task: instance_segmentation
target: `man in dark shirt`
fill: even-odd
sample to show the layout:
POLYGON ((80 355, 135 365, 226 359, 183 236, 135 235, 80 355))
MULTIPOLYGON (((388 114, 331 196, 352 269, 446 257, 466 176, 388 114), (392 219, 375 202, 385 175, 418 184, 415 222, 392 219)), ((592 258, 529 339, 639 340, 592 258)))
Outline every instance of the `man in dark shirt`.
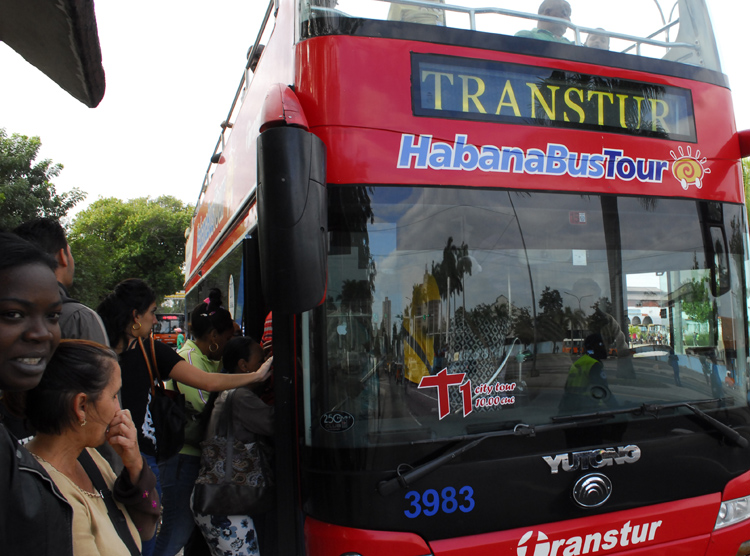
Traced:
POLYGON ((57 221, 45 218, 27 221, 15 229, 14 233, 36 245, 44 251, 55 258, 58 264, 55 274, 58 281, 63 307, 59 323, 63 339, 84 339, 93 341, 109 346, 107 335, 103 324, 96 312, 70 297, 68 290, 73 284, 75 269, 75 262, 63 228, 57 221))

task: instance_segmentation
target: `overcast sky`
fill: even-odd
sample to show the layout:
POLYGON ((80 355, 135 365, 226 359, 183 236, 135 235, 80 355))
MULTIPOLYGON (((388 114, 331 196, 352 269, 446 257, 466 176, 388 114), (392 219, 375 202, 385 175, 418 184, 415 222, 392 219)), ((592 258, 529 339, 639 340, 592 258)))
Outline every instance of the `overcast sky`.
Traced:
POLYGON ((4 44, 0 43, 0 66, 5 80, 0 93, 0 124, 7 132, 41 137, 42 157, 64 164, 64 170, 54 182, 60 192, 76 187, 88 193, 87 204, 102 196, 129 198, 169 194, 195 204, 206 169, 242 74, 247 49, 253 43, 267 3, 257 0, 215 0, 209 3, 186 0, 98 0, 95 5, 106 78, 106 92, 100 105, 92 110, 75 100, 4 44))
MULTIPOLYGON (((247 49, 252 44, 267 3, 261 0, 214 0, 210 3, 193 0, 98 0, 96 10, 107 85, 103 102, 93 110, 80 104, 4 44, 0 43, 0 60, 4 81, 0 91, 0 125, 10 133, 40 136, 43 145, 41 155, 65 166, 55 183, 61 192, 77 186, 89 195, 84 206, 102 196, 114 196, 122 199, 170 194, 190 204, 195 202, 211 155, 241 77, 247 49)), ((710 0, 711 11, 723 58, 723 67, 732 88, 738 129, 750 129, 750 83, 746 61, 750 0, 710 0)))

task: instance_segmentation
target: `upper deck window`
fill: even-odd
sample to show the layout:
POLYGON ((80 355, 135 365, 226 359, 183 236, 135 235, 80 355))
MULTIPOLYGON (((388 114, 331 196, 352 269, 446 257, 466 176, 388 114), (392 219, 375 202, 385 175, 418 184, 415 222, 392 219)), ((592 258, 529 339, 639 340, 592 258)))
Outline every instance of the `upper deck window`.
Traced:
MULTIPOLYGON (((594 53, 602 50, 676 62, 721 71, 713 33, 704 0, 632 0, 628 2, 599 0, 517 0, 511 4, 500 0, 453 0, 447 3, 443 0, 402 0, 391 2, 383 0, 301 0, 301 19, 304 25, 325 21, 326 34, 343 32, 351 28, 345 21, 352 19, 395 21, 460 29, 575 45, 591 50, 593 60, 600 60, 594 53)), ((415 39, 422 35, 415 30, 415 39)))

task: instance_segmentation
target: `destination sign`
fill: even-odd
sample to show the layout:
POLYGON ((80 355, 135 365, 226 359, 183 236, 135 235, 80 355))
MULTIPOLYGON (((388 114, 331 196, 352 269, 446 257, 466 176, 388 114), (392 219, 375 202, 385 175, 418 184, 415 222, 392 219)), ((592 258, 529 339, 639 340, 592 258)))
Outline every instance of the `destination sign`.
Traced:
POLYGON ((533 66, 464 58, 412 53, 412 99, 414 115, 420 116, 599 131, 654 137, 678 141, 697 142, 691 91, 682 88, 533 66))

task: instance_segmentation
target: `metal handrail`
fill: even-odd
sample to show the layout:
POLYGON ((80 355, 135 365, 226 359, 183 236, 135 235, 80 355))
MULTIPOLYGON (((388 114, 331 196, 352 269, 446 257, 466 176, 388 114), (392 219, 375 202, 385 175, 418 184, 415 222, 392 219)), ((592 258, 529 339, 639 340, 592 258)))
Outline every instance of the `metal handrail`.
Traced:
MULTIPOLYGON (((275 0, 270 0, 269 4, 264 17, 257 36, 247 58, 246 66, 244 70, 239 84, 230 108, 226 118, 222 123, 222 130, 213 152, 211 158, 218 153, 223 152, 225 143, 225 135, 227 128, 231 129, 231 119, 246 83, 251 60, 257 51, 261 39, 276 2, 275 0)), ((207 189, 210 182, 210 171, 215 162, 209 162, 191 220, 194 218, 200 205, 201 198, 207 189)))
POLYGON ((653 40, 652 37, 656 35, 679 22, 679 18, 647 37, 642 37, 608 31, 598 28, 593 28, 574 24, 565 19, 495 7, 480 7, 480 8, 438 3, 430 0, 374 0, 391 4, 400 4, 468 14, 470 21, 470 30, 476 31, 476 14, 488 14, 503 15, 536 21, 540 20, 564 24, 576 33, 576 44, 580 45, 580 32, 596 34, 638 43, 667 48, 682 47, 697 49, 696 45, 688 43, 681 43, 653 40))
MULTIPOLYGON (((679 18, 667 24, 666 24, 661 28, 646 37, 648 39, 652 38, 659 34, 669 30, 680 22, 679 18)), ((632 45, 621 52, 626 53, 634 48, 635 48, 639 45, 632 45)), ((675 46, 684 46, 684 43, 676 43, 668 42, 670 47, 675 46)), ((694 47, 695 49, 695 45, 690 45, 694 47)))

